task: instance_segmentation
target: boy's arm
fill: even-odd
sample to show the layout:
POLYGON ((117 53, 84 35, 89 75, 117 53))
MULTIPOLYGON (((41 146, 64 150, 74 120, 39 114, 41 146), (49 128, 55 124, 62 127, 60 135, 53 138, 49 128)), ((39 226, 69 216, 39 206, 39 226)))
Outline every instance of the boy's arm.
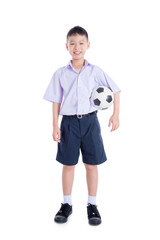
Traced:
POLYGON ((58 126, 58 121, 60 109, 61 103, 53 102, 52 106, 53 120, 53 134, 52 134, 54 141, 60 142, 60 130, 58 126))
POLYGON ((114 94, 114 110, 113 114, 119 116, 119 103, 120 99, 119 101, 120 96, 119 98, 119 92, 118 92, 114 94))
POLYGON ((57 127, 58 125, 58 121, 60 109, 61 104, 56 102, 53 102, 52 108, 53 116, 53 127, 57 127))
POLYGON ((119 92, 116 92, 114 95, 114 107, 113 114, 110 119, 109 122, 108 126, 110 127, 112 123, 112 127, 111 132, 115 130, 119 127, 119 105, 120 99, 119 92))

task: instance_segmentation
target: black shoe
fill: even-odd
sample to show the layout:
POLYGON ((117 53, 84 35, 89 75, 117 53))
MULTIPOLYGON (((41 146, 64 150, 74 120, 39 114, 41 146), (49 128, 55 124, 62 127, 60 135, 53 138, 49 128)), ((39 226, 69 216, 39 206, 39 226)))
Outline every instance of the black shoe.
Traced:
POLYGON ((101 222, 101 217, 99 213, 96 205, 89 204, 87 207, 87 211, 88 215, 89 224, 94 225, 99 225, 101 222))
POLYGON ((55 219, 54 217, 55 222, 59 223, 63 223, 67 222, 69 216, 72 212, 72 206, 67 203, 63 204, 64 203, 61 203, 61 207, 60 209, 55 216, 55 219))

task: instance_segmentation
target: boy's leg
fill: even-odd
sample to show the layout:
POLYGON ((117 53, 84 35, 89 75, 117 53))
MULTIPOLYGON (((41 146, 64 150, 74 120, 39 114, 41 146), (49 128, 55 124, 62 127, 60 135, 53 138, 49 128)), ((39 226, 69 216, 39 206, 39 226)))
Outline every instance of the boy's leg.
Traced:
POLYGON ((84 163, 86 170, 86 177, 88 189, 88 195, 91 196, 96 196, 97 192, 98 182, 98 169, 97 165, 91 165, 84 163))
POLYGON ((68 203, 67 202, 71 205, 72 205, 71 196, 73 183, 74 177, 74 173, 75 165, 70 166, 64 165, 63 164, 62 179, 63 194, 64 196, 64 203, 68 203))
POLYGON ((74 177, 74 171, 75 165, 71 166, 63 165, 62 176, 62 185, 63 189, 64 201, 62 205, 61 203, 61 207, 60 209, 55 216, 54 220, 59 223, 63 223, 67 222, 69 215, 71 215, 72 211, 72 201, 71 196, 72 188, 74 177))
POLYGON ((86 168, 86 176, 88 188, 88 203, 87 210, 89 223, 92 225, 99 225, 101 222, 101 217, 97 208, 96 202, 96 198, 98 183, 98 169, 97 165, 92 165, 84 164, 86 168))

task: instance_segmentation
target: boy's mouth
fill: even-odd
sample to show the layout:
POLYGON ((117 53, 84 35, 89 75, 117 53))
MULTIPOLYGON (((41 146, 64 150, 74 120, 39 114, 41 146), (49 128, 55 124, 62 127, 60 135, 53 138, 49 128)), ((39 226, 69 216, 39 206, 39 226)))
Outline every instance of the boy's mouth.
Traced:
POLYGON ((77 51, 73 53, 77 55, 81 54, 81 52, 77 51))

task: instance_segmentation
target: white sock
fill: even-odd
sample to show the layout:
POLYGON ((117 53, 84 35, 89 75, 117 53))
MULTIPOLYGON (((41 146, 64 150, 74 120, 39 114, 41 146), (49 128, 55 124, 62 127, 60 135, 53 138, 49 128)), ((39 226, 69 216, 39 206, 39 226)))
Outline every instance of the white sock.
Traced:
POLYGON ((89 204, 96 205, 96 196, 88 196, 88 204, 91 203, 89 204))
POLYGON ((64 197, 64 203, 63 201, 64 204, 67 203, 70 205, 72 205, 72 202, 71 195, 66 195, 62 196, 64 197))

